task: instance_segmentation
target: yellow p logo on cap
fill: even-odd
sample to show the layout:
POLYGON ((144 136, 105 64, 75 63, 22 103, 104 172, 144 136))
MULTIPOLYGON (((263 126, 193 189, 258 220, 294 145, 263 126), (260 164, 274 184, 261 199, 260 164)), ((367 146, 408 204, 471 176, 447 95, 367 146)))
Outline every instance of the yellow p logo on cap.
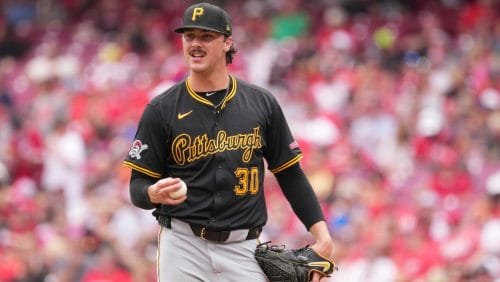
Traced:
POLYGON ((192 21, 196 21, 196 18, 202 15, 203 15, 204 11, 203 7, 196 7, 198 8, 194 8, 192 15, 192 21))

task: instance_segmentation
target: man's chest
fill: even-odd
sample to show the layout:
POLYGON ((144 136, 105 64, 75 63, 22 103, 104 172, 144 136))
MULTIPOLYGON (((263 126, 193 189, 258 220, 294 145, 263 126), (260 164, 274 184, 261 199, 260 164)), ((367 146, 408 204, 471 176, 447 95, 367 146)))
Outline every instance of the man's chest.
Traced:
POLYGON ((265 135, 267 126, 266 117, 262 112, 254 111, 239 105, 236 103, 232 103, 221 110, 205 106, 189 108, 182 110, 177 113, 175 119, 168 125, 170 140, 168 144, 171 150, 173 159, 178 165, 182 165, 206 158, 210 156, 223 153, 237 156, 242 162, 248 162, 254 155, 255 150, 261 150, 266 146, 265 135))

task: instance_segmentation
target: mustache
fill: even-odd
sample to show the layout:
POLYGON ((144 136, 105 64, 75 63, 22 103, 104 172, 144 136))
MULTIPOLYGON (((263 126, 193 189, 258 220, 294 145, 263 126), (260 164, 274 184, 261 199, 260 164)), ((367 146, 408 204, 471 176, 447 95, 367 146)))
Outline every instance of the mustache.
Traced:
POLYGON ((205 55, 206 53, 203 49, 198 47, 195 47, 193 48, 189 51, 190 56, 191 55, 205 55))

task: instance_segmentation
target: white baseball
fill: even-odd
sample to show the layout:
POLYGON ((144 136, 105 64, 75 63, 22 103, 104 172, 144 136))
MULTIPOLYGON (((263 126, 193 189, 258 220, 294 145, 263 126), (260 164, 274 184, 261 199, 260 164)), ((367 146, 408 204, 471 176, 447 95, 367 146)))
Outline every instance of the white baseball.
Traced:
POLYGON ((169 193, 169 197, 173 199, 177 199, 185 195, 186 195, 187 191, 187 186, 185 182, 181 180, 181 187, 177 190, 173 191, 169 193))

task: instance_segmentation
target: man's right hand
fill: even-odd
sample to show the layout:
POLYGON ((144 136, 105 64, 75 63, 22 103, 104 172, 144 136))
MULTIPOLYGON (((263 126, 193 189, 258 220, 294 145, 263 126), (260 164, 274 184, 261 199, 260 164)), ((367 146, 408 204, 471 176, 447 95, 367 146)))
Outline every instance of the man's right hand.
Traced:
POLYGON ((148 195, 150 199, 151 203, 155 204, 178 205, 185 201, 187 198, 187 194, 179 198, 174 199, 169 196, 170 193, 177 190, 181 188, 181 179, 168 177, 169 178, 164 178, 159 180, 154 184, 148 187, 148 195))

